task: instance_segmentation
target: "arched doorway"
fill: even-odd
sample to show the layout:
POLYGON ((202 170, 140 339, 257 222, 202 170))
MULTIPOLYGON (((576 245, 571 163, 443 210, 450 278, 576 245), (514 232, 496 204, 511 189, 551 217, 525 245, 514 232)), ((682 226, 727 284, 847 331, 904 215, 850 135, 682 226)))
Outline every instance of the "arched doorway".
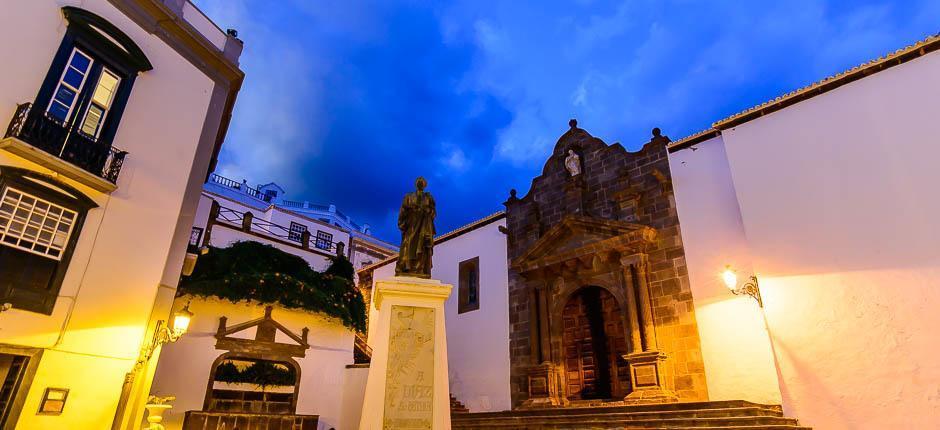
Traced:
POLYGON ((565 387, 568 400, 575 400, 622 398, 629 390, 629 369, 622 356, 627 352, 624 326, 620 308, 615 298, 605 289, 598 287, 584 287, 572 294, 565 305, 562 315, 563 323, 563 348, 565 371, 565 387))

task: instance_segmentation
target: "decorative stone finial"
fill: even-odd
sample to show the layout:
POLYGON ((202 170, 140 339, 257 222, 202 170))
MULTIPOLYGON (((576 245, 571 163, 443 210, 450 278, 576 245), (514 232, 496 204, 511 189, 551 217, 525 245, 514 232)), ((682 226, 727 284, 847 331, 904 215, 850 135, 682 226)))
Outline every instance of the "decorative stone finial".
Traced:
POLYGON ((653 137, 659 137, 661 136, 661 132, 660 128, 656 127, 652 129, 652 133, 653 137))
POLYGON ((510 193, 510 198, 514 199, 517 198, 517 190, 515 189, 511 189, 509 193, 510 193))
POLYGON ((578 123, 576 119, 572 119, 569 121, 569 125, 571 129, 576 128, 578 123))

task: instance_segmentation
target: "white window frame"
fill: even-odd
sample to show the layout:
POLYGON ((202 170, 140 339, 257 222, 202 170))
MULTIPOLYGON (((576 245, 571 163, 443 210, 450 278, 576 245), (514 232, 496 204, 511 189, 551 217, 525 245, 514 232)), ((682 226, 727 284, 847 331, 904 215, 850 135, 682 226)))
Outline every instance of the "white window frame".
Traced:
POLYGON ((101 131, 106 120, 116 94, 121 84, 122 80, 120 76, 106 67, 102 67, 101 72, 98 77, 98 82, 95 83, 95 87, 92 92, 89 98, 89 105, 85 110, 82 120, 77 124, 78 130, 87 135, 83 130, 85 122, 87 119, 92 104, 99 106, 103 109, 103 114, 93 136, 96 140, 100 135, 101 131), (116 79, 115 85, 110 95, 107 106, 101 106, 94 101, 94 94, 103 76, 107 73, 116 79))
POLYGON ((8 195, 11 190, 20 195, 13 207, 13 211, 7 221, 0 219, 0 245, 9 247, 45 257, 60 262, 71 239, 75 225, 78 221, 79 212, 38 197, 13 187, 6 187, 0 195, 0 206, 6 201, 8 195), (9 229, 22 202, 24 196, 34 199, 35 202, 27 215, 23 230, 18 234, 11 233, 9 229), (34 239, 26 237, 25 232, 35 211, 35 205, 40 202, 48 205, 46 213, 40 221, 39 228, 34 239), (39 235, 42 231, 53 208, 60 209, 60 213, 52 226, 51 235, 48 242, 40 242, 39 235), (61 224, 62 216, 66 213, 72 213, 72 220, 67 230, 61 247, 54 245, 55 236, 61 224), (34 249, 37 245, 48 248, 45 252, 34 249), (15 245, 6 241, 8 237, 16 238, 15 245), (58 251, 58 255, 49 254, 48 249, 54 249, 58 251), (23 244, 24 240, 30 243, 26 245, 23 244))
POLYGON ((60 86, 64 85, 75 92, 75 96, 73 102, 68 108, 68 112, 64 121, 67 123, 71 118, 76 106, 78 105, 79 98, 84 87, 88 80, 88 75, 91 71, 94 65, 94 58, 90 55, 77 48, 74 48, 58 81, 52 92, 49 103, 46 108, 47 114, 56 101, 56 95, 60 86), (69 70, 76 54, 79 54, 88 59, 89 63, 88 69, 84 72, 82 82, 77 89, 63 80, 69 70))

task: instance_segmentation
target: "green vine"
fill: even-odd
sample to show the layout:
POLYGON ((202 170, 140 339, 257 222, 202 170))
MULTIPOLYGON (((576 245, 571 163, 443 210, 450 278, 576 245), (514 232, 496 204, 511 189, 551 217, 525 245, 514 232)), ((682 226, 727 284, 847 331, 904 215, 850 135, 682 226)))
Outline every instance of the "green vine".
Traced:
POLYGON ((245 367, 240 369, 231 361, 226 360, 216 368, 215 381, 230 383, 247 383, 261 387, 274 386, 294 386, 296 381, 296 376, 293 368, 282 364, 265 361, 256 361, 245 367))
POLYGON ((177 296, 187 294, 205 297, 216 297, 236 303, 243 300, 280 305, 288 308, 319 312, 338 319, 348 328, 358 331, 365 331, 366 313, 364 298, 352 281, 354 270, 351 263, 343 256, 334 257, 330 266, 323 273, 313 270, 305 260, 269 245, 249 241, 235 242, 227 248, 211 247, 208 253, 199 257, 195 270, 191 276, 182 278, 177 292, 177 296))

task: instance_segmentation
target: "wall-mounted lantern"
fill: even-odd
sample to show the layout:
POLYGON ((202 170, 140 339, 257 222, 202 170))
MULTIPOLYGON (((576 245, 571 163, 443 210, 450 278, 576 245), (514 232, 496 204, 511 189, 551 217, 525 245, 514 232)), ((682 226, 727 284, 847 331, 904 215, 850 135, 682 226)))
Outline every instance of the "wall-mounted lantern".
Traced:
POLYGON ((755 299, 758 303, 759 307, 763 307, 757 277, 752 275, 743 285, 738 286, 737 273, 730 265, 727 265, 722 273, 722 278, 726 286, 733 294, 738 295, 745 294, 755 299))
POLYGON ((0 313, 7 311, 13 308, 13 307, 12 303, 3 303, 1 304, 0 305, 0 313))
POLYGON ((192 318, 194 314, 189 309, 189 302, 186 305, 174 314, 170 326, 163 320, 158 321, 156 327, 152 343, 143 349, 139 362, 143 363, 149 360, 157 347, 161 345, 177 341, 181 336, 187 332, 192 318))

